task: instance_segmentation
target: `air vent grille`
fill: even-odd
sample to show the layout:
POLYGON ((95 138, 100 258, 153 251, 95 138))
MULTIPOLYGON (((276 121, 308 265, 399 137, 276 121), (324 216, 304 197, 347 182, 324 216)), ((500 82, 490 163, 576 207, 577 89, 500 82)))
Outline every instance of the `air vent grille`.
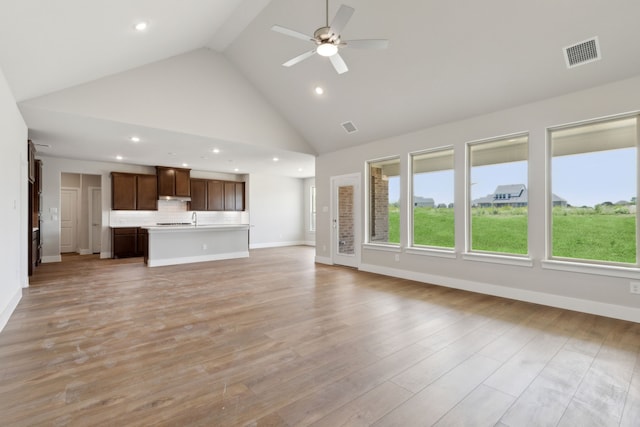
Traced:
POLYGON ((595 37, 564 48, 567 68, 572 68, 577 66, 586 64, 601 59, 598 38, 595 37))
POLYGON ((346 132, 350 134, 351 133, 357 132, 358 130, 355 125, 350 121, 348 121, 341 124, 341 125, 345 130, 346 132))

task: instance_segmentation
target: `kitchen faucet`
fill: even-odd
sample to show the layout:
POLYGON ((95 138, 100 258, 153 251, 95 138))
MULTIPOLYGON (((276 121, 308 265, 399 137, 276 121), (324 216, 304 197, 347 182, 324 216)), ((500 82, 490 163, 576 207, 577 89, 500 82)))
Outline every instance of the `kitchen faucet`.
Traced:
POLYGON ((192 216, 192 222, 196 227, 198 222, 197 219, 197 212, 195 211, 193 211, 192 216))

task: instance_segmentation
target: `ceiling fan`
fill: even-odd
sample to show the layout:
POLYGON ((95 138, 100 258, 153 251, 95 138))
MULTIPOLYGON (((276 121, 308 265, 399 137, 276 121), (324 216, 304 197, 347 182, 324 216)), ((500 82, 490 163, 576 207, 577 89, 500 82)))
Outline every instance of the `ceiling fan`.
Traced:
POLYGON ((341 5, 330 25, 329 22, 329 9, 328 0, 326 0, 326 25, 317 29, 311 37, 307 35, 285 27, 274 25, 272 30, 292 37, 311 42, 315 44, 315 48, 291 59, 281 65, 288 67, 292 66, 316 54, 329 58, 331 63, 338 74, 342 74, 348 71, 348 67, 338 52, 339 48, 348 47, 364 49, 384 49, 388 47, 389 41, 384 39, 373 39, 342 41, 340 34, 348 22, 355 10, 349 6, 341 5))

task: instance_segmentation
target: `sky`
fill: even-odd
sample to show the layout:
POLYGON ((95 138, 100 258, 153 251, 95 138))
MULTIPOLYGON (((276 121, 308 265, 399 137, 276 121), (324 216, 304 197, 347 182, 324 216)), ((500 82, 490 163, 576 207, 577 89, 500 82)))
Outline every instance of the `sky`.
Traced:
MULTIPOLYGON (((636 195, 636 148, 621 149, 555 157, 552 161, 552 192, 566 200, 571 206, 591 206, 608 201, 614 203, 622 200, 629 201, 636 195)), ((498 185, 517 184, 527 184, 527 162, 514 162, 483 166, 473 168, 471 176, 473 200, 493 193, 498 185)), ((436 204, 453 202, 453 171, 444 171, 417 175, 414 187, 414 195, 433 198, 436 204)), ((392 204, 398 201, 400 194, 399 177, 389 177, 389 200, 392 204)))

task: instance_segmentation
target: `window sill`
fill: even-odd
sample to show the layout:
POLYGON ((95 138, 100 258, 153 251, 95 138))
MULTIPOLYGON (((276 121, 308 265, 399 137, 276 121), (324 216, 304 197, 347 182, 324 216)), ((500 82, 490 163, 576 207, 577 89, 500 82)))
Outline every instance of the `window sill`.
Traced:
POLYGON ((608 265, 593 264, 578 262, 555 260, 543 260, 541 263, 543 269, 547 269, 597 275, 635 279, 640 279, 640 269, 633 267, 628 267, 608 265))
POLYGON ((457 254, 452 250, 441 249, 429 248, 411 247, 405 249, 405 253, 412 254, 427 256, 431 256, 436 257, 453 259, 457 258, 457 254))
POLYGON ((388 252, 397 252, 397 253, 401 252, 401 247, 398 245, 386 244, 382 244, 366 243, 362 245, 364 249, 365 249, 388 252))
POLYGON ((462 254, 462 258, 465 260, 509 265, 525 267, 533 267, 533 261, 531 258, 497 254, 471 253, 467 252, 462 254))

